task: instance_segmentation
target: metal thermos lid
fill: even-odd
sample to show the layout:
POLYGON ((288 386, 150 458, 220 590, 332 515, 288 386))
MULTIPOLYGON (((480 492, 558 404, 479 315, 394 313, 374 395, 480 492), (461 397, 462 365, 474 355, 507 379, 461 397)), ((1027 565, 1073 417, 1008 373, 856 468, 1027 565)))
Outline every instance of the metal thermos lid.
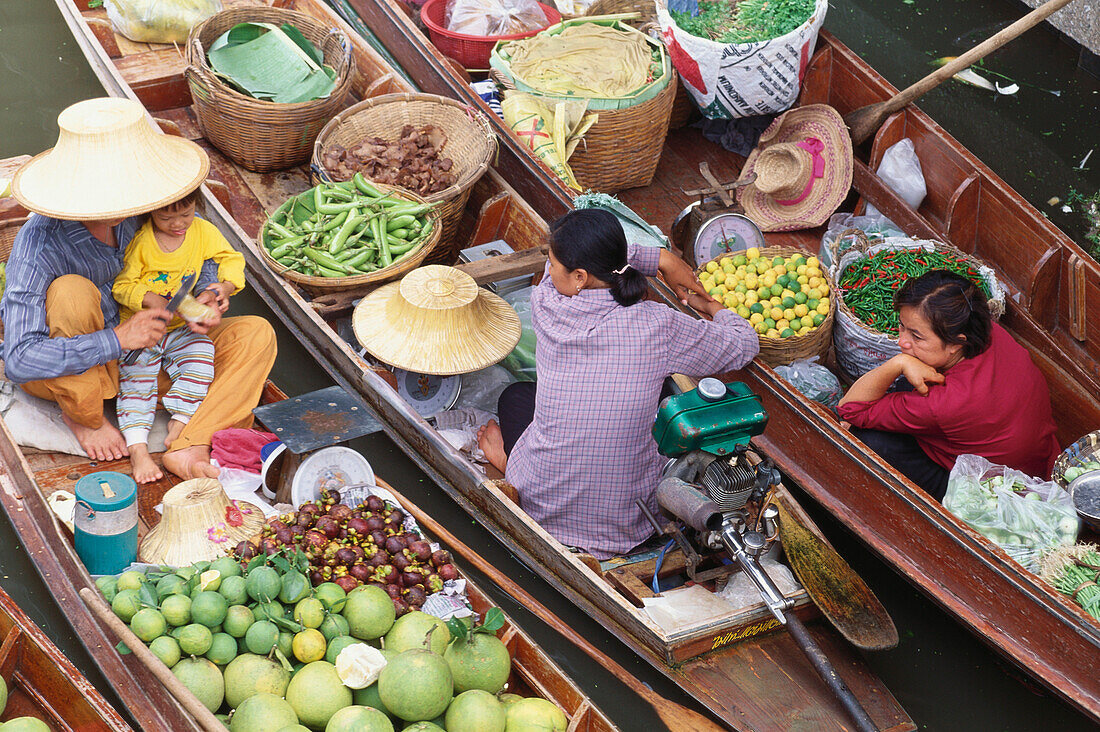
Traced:
POLYGON ((85 503, 94 511, 113 511, 126 508, 136 501, 137 484, 130 476, 114 471, 99 471, 85 476, 78 481, 75 487, 76 499, 85 503))
POLYGON ((707 401, 714 402, 721 400, 726 396, 727 388, 725 384, 718 379, 711 377, 707 377, 700 380, 697 387, 697 391, 702 398, 707 401))

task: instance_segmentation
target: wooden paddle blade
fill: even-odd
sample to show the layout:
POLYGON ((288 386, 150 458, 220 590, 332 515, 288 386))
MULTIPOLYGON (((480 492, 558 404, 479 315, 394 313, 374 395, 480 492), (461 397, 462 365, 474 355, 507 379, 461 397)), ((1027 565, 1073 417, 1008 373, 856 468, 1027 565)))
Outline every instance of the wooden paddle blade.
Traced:
POLYGON ((862 579, 832 547, 806 526, 810 519, 786 491, 780 488, 775 495, 780 518, 780 536, 788 562, 811 598, 822 612, 846 639, 858 648, 869 650, 885 650, 895 647, 899 640, 896 628, 887 611, 862 579))

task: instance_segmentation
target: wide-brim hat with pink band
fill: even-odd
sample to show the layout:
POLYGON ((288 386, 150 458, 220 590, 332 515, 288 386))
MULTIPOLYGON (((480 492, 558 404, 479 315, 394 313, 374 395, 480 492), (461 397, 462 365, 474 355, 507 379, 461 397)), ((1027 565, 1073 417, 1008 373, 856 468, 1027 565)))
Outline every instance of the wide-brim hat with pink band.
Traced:
POLYGON ((749 156, 741 173, 742 180, 755 173, 755 180, 738 191, 738 199, 748 217, 764 231, 787 231, 814 227, 823 224, 843 202, 851 187, 853 171, 853 154, 850 134, 840 114, 829 105, 815 104, 793 109, 777 117, 761 136, 757 146, 749 156))

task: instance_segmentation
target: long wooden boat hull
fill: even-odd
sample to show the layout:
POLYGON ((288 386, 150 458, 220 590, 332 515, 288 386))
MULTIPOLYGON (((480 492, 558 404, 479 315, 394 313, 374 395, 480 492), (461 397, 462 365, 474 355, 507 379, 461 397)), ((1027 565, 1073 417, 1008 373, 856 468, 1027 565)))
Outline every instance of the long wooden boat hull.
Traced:
MULTIPOLYGON (((1077 708, 1100 721, 1100 678, 1090 671, 1100 660, 1100 625, 954 517, 848 433, 830 413, 806 399, 768 367, 756 362, 734 375, 760 395, 771 417, 768 431, 757 441, 806 491, 907 578, 1007 658, 1077 708)), ((1063 445, 1100 426, 1100 266, 924 113, 912 106, 888 119, 867 150, 857 150, 854 189, 912 235, 949 241, 989 263, 1009 289, 1009 308, 1002 322, 1030 351, 1047 378, 1063 445), (903 137, 913 138, 930 192, 918 211, 913 211, 871 173, 887 147, 903 137)), ((897 90, 826 31, 805 75, 799 104, 828 103, 843 113, 890 98, 897 90)), ((476 106, 481 102, 391 0, 350 0, 419 85, 434 92, 453 94, 476 106)), ((701 154, 688 135, 669 134, 657 180, 651 188, 620 192, 619 196, 652 223, 668 229, 675 214, 691 201, 681 189, 699 187, 693 173, 699 157, 709 157, 710 167, 731 180, 741 160, 712 149, 701 154), (677 185, 675 169, 689 185, 677 185)), ((569 192, 494 118, 503 139, 500 169, 540 214, 550 219, 569 207, 569 192)), ((795 245, 816 253, 822 230, 767 236, 770 244, 795 245)))
MULTIPOLYGON (((258 176, 236 169, 211 148, 214 174, 227 186, 233 215, 214 196, 206 195, 206 215, 245 253, 252 285, 341 385, 358 392, 382 421, 388 434, 454 497, 518 555, 658 668, 681 684, 730 725, 745 730, 786 729, 845 729, 849 722, 786 634, 766 633, 766 612, 760 606, 758 628, 747 630, 717 623, 712 632, 679 639, 666 637, 610 586, 607 579, 567 552, 434 431, 324 319, 346 309, 346 303, 310 300, 266 269, 253 242, 265 210, 272 210, 288 196, 309 186, 305 170, 294 170, 275 176, 258 176)), ((199 137, 192 115, 174 88, 167 65, 163 70, 143 68, 139 61, 148 51, 110 46, 110 39, 97 36, 69 0, 57 0, 74 32, 82 32, 85 50, 110 95, 139 96, 156 118, 167 119, 182 135, 199 137)), ((463 234, 472 245, 501 237, 529 244, 541 240, 547 223, 497 172, 491 170, 472 190, 463 234)), ((913 729, 912 722, 857 656, 830 631, 818 628, 821 643, 829 650, 841 674, 883 729, 913 729)), ((356 41, 356 52, 365 56, 359 67, 383 82, 360 82, 358 92, 411 89, 398 74, 389 73, 380 59, 356 41)), ((327 11, 318 0, 279 3, 315 14, 327 11)))

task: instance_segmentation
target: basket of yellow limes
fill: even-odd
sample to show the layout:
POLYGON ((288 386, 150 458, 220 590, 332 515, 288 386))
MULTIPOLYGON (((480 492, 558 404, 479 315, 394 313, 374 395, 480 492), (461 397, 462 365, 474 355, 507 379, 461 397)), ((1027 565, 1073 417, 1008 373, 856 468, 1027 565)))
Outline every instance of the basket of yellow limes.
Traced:
POLYGON ((709 294, 750 322, 759 336, 761 361, 773 366, 787 364, 797 359, 815 356, 825 357, 831 347, 834 312, 832 301, 832 282, 815 257, 795 248, 769 247, 761 249, 753 248, 721 255, 700 268, 698 276, 709 294))

